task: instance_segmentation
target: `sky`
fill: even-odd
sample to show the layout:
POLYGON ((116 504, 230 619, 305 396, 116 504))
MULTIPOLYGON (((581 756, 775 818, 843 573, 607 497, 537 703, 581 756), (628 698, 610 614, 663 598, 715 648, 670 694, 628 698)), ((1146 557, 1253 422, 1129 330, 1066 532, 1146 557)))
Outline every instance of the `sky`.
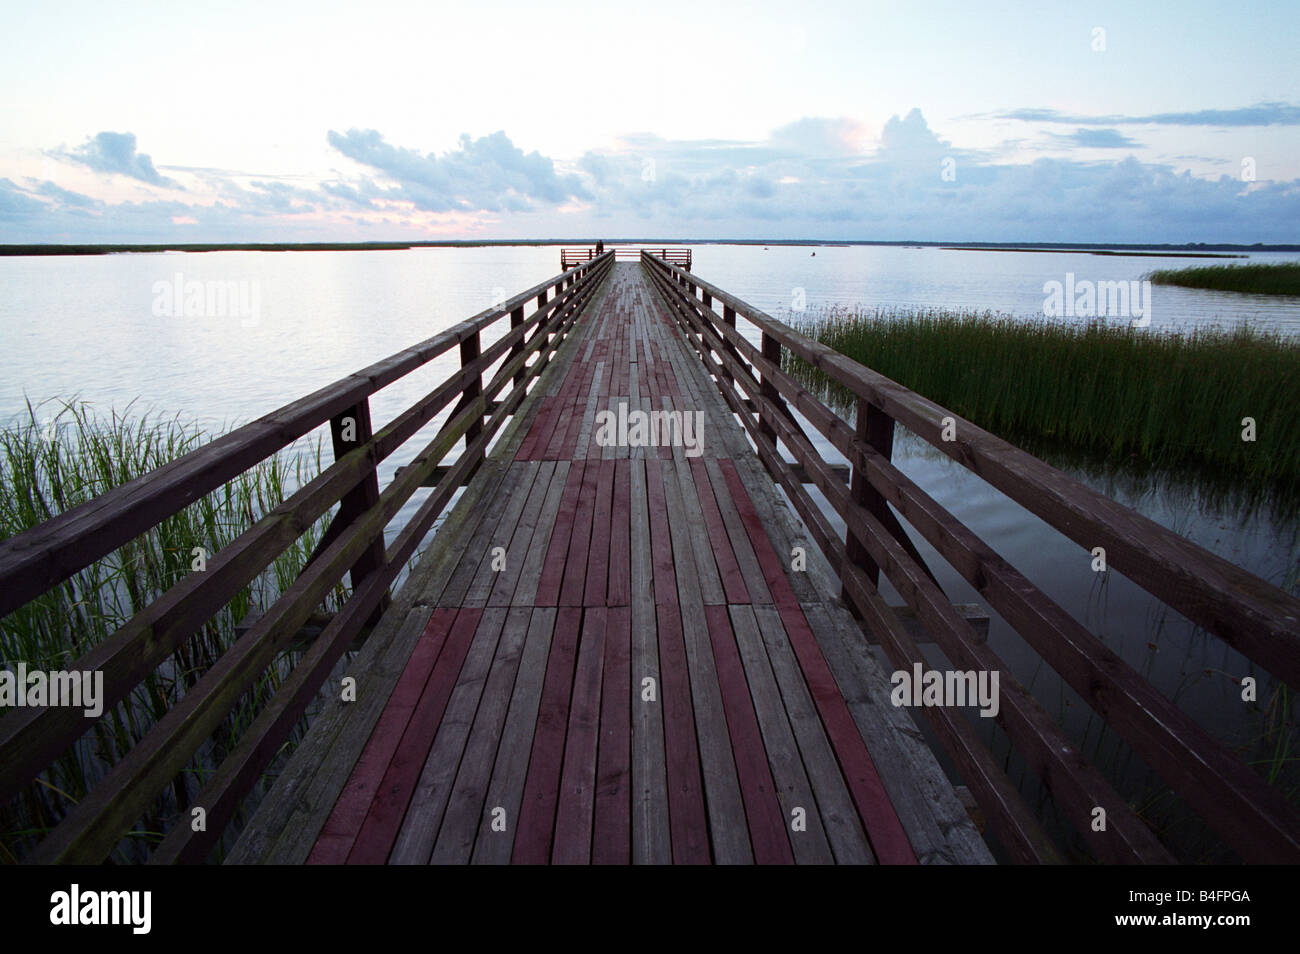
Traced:
POLYGON ((0 1, 0 242, 259 242, 621 237, 1020 242, 1300 242, 1300 72, 1295 63, 1300 3, 1165 3, 691 2, 428 2, 24 3, 0 1))

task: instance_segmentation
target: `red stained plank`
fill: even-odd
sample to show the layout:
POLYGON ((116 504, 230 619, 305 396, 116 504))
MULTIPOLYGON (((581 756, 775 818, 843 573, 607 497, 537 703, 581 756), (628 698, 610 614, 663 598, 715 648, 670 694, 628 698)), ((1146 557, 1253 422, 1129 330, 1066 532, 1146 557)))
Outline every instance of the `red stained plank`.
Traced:
POLYGON ((649 521, 651 528, 651 554, 655 601, 660 604, 669 603, 677 606, 678 598, 662 476, 663 465, 653 458, 647 458, 645 462, 649 521))
POLYGON ((571 405, 571 397, 567 394, 557 395, 555 402, 555 408, 550 427, 550 431, 544 443, 544 449, 540 455, 542 459, 551 460, 562 459, 561 452, 568 424, 571 405))
POLYGON ((592 523, 595 506, 596 486, 599 478, 600 466, 598 462, 587 462, 585 466, 565 564, 564 576, 559 597, 559 606, 582 606, 583 600, 587 560, 591 545, 592 523))
POLYGON ((630 538, 631 482, 630 461, 626 459, 616 460, 611 516, 608 584, 606 600, 608 606, 627 606, 630 602, 630 538))
POLYGON ((577 444, 585 413, 587 392, 583 389, 569 406, 568 415, 563 442, 560 448, 559 457, 564 459, 582 456, 577 451, 577 444))
POLYGON ((845 778, 877 859, 881 864, 917 864, 914 852, 880 779, 866 746, 802 611, 798 606, 778 606, 782 622, 845 778))
POLYGON ((602 698, 592 861, 598 864, 629 864, 631 860, 631 736, 630 609, 627 605, 609 608, 607 620, 602 698))
POLYGON ((569 716, 551 862, 558 864, 587 864, 591 861, 596 789, 597 753, 600 730, 601 701, 605 651, 607 612, 605 607, 589 607, 584 612, 569 716))
POLYGON ((389 764, 347 860, 347 864, 381 864, 386 861, 415 787, 482 614, 480 609, 462 609, 458 613, 424 690, 389 764))
POLYGON ((703 794, 699 755, 694 722, 684 641, 678 604, 675 599, 669 603, 660 603, 657 607, 659 651, 661 682, 659 689, 663 708, 670 826, 673 860, 675 864, 708 864, 711 859, 703 794))
POLYGON ((718 463, 736 508, 745 526, 755 554, 763 573, 774 603, 779 607, 798 607, 798 601, 785 574, 784 565, 773 549, 767 534, 736 469, 733 461, 729 459, 719 459, 718 463))
POLYGON ((565 607, 558 611, 533 741, 512 856, 513 863, 544 864, 549 859, 552 846, 571 692, 573 681, 582 609, 565 607))
POLYGON ((794 859, 786 829, 784 815, 777 796, 757 717, 726 606, 712 605, 704 607, 717 673, 755 860, 758 864, 792 864, 794 859))
POLYGON ((730 604, 750 603, 750 597, 734 553, 716 501, 705 463, 701 457, 689 461, 704 520, 725 594, 726 602, 730 604))
POLYGON ((530 460, 540 457, 540 449, 544 447, 550 433, 550 429, 554 408, 554 399, 550 397, 543 397, 541 401, 538 412, 534 419, 524 440, 516 452, 516 459, 523 460, 530 460))
POLYGON ((420 697, 457 614, 457 609, 439 608, 434 611, 393 690, 388 702, 309 856, 307 864, 343 864, 352 848, 370 805, 420 697))
POLYGON ((558 508, 556 518, 548 544, 546 559, 539 580, 533 606, 557 606, 565 568, 565 558, 568 550, 583 478, 584 462, 576 461, 571 464, 558 508))

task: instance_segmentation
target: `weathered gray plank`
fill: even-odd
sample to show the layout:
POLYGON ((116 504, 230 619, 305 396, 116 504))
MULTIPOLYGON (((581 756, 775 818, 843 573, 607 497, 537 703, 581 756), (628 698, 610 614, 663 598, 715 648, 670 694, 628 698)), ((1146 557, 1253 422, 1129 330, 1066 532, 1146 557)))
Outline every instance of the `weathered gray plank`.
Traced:
POLYGON ((730 606, 732 623, 773 776, 777 794, 788 826, 792 825, 796 810, 803 809, 807 827, 804 831, 791 830, 791 844, 797 863, 827 864, 834 862, 834 855, 828 842, 822 817, 798 748, 793 730, 769 661, 752 607, 745 605, 730 606))
POLYGON ((755 606, 752 610, 802 758, 817 804, 823 826, 837 864, 867 864, 875 861, 867 837, 808 688, 778 611, 775 606, 755 606))
POLYGON ((691 689, 692 704, 699 741, 701 769, 704 781, 711 840, 715 860, 722 864, 752 863, 753 858, 741 793, 698 581, 695 574, 685 513, 673 463, 665 459, 661 464, 664 492, 691 689))
POLYGON ((632 827, 634 863, 667 864, 672 860, 670 837, 661 686, 653 587, 649 517, 644 460, 632 460, 631 465, 631 609, 632 631, 632 827), (654 702, 641 698, 646 678, 653 680, 654 702))
POLYGON ((531 609, 526 641, 486 796, 472 857, 473 863, 504 864, 510 861, 531 748, 557 612, 555 607, 531 609), (492 830, 493 813, 498 808, 503 810, 504 830, 492 830))

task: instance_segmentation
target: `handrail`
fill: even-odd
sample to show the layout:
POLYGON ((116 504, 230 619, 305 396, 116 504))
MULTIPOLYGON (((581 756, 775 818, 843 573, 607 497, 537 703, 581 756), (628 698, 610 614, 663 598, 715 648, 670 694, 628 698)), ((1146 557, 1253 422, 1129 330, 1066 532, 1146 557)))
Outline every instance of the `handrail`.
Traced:
MULTIPOLYGON (((191 804, 207 811, 205 831, 177 824, 154 855, 154 860, 203 860, 342 653, 387 599, 389 587, 456 490, 481 464, 491 439, 524 399, 530 381, 541 373, 614 262, 608 251, 408 349, 394 354, 25 533, 0 543, 0 595, 7 612, 59 583, 320 424, 331 422, 336 461, 209 560, 205 572, 192 574, 165 592, 71 667, 104 673, 103 712, 109 711, 335 503, 341 505, 320 546, 294 583, 60 822, 30 856, 40 862, 96 862, 104 859, 314 611, 325 594, 350 572, 353 592, 191 804), (462 368, 377 432, 371 432, 368 396, 458 344, 462 368), (375 467, 459 396, 459 402, 433 440, 380 493, 375 467), (418 487, 435 489, 385 550, 384 529, 418 487), (483 350, 479 334, 508 314, 511 328, 483 350), (435 468, 464 437, 466 447, 452 468, 431 484, 435 468), (482 376, 500 360, 489 383, 482 376)), ((68 707, 16 708, 0 718, 0 799, 11 796, 86 732, 93 720, 68 707)))
MULTIPOLYGON (((877 572, 882 569, 955 665, 1003 671, 1001 723, 1074 822, 1107 860, 1168 860, 1168 855, 1122 800, 1086 762, 943 596, 885 504, 893 505, 1017 631, 1243 858, 1272 861, 1300 859, 1300 819, 1280 795, 889 462, 894 421, 904 425, 1084 546, 1106 546, 1108 562, 1177 610, 1222 636, 1279 678, 1295 686, 1300 601, 1082 485, 1044 463, 896 383, 808 338, 734 296, 647 252, 643 264, 753 439, 764 464, 783 487, 845 586, 845 595, 871 625, 894 663, 907 670, 922 658, 876 590, 877 572), (858 426, 853 429, 781 368, 782 348, 814 365, 858 396, 858 426), (841 541, 777 449, 783 443, 845 521, 847 534, 841 541), (796 422, 792 407, 849 459, 853 467, 851 484, 835 476, 796 422), (759 348, 735 328, 738 315, 763 332, 759 348), (1107 835, 1091 832, 1092 808, 1107 809, 1107 835), (1175 556, 1185 583, 1174 586, 1161 574, 1175 556)), ((924 711, 1008 848, 1020 860, 1045 860, 1041 833, 991 770, 987 751, 976 751, 948 710, 927 707, 924 711)))
MULTIPOLYGON (((656 246, 645 248, 649 251, 657 252, 659 257, 675 265, 683 267, 689 271, 692 266, 692 248, 685 246, 656 246)), ((566 268, 589 260, 596 255, 594 246, 588 247, 570 247, 561 249, 561 267, 566 268)), ((614 252, 616 261, 639 261, 643 246, 613 245, 609 247, 614 252)))

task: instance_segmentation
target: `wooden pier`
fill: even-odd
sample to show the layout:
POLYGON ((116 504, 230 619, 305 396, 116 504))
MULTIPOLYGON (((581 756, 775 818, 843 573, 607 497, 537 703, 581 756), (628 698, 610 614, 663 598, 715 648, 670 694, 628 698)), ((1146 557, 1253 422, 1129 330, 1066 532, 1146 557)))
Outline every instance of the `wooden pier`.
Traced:
MULTIPOLYGON (((944 595, 900 524, 900 517, 923 535, 1246 861, 1300 860, 1300 822, 1282 797, 890 464, 894 422, 906 426, 1081 543, 1106 547, 1111 564, 1293 686, 1300 684, 1299 602, 918 396, 811 341, 655 252, 622 263, 611 249, 508 301, 0 546, 0 614, 11 611, 318 425, 331 423, 336 462, 80 662, 105 673, 110 705, 124 696, 314 520, 339 505, 328 534, 299 578, 33 852, 33 862, 101 861, 174 780, 240 695, 313 618, 326 592, 347 575, 352 593, 340 612, 322 621, 281 689, 188 802, 206 813, 202 831, 178 816, 151 857, 154 862, 203 862, 309 702, 324 688, 324 707, 225 858, 232 863, 990 863, 994 856, 912 718, 927 719, 1008 860, 1055 863, 1062 857, 959 709, 930 706, 918 713, 891 704, 889 669, 911 670, 922 632, 961 670, 1002 672, 999 722, 1101 861, 1169 862, 1166 848, 1002 665, 970 618, 944 595), (380 430, 371 426, 369 395, 455 348, 463 368, 380 430), (783 349, 819 366, 860 397, 856 426, 844 422, 781 370, 783 349), (376 466, 455 401, 435 439, 381 491, 376 466), (465 488, 407 581, 390 595, 393 581, 461 486, 465 488), (848 477, 819 457, 803 425, 815 426, 853 465, 848 477), (435 488, 390 544, 384 527, 422 485, 435 488), (347 669, 350 692, 325 680, 359 633, 366 639, 347 669), (806 490, 814 483, 849 526, 838 536, 806 490), (907 613, 885 605, 875 587, 883 572, 908 602, 907 613), (738 316, 760 332, 756 345, 737 329, 738 316)), ((9 798, 87 730, 79 712, 16 709, 0 720, 0 797, 9 798)))

